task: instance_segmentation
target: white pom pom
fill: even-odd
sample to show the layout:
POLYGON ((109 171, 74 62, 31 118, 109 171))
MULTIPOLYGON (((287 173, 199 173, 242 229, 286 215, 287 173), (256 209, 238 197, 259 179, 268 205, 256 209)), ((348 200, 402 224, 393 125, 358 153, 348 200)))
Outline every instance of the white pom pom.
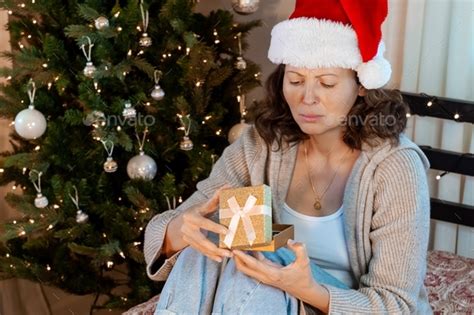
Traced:
POLYGON ((390 63, 386 59, 377 57, 369 61, 360 65, 356 69, 360 83, 367 89, 376 89, 381 87, 385 85, 389 81, 392 72, 390 63))

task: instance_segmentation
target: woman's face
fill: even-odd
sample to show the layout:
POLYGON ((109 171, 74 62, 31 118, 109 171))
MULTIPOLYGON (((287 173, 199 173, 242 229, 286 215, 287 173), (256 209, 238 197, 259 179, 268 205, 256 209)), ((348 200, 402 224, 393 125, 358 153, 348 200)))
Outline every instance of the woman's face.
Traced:
POLYGON ((319 135, 338 128, 342 128, 342 124, 351 108, 354 104, 358 95, 363 95, 364 91, 363 87, 357 84, 354 71, 348 69, 336 68, 320 68, 314 69, 298 68, 287 65, 285 71, 283 82, 283 93, 292 113, 292 116, 303 132, 309 135, 319 135))

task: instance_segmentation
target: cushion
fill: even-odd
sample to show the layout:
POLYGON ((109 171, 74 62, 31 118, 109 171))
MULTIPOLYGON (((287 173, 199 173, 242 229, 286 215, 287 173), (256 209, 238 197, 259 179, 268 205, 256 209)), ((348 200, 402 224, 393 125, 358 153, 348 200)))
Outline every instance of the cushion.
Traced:
POLYGON ((427 272, 424 282, 428 292, 430 304, 435 314, 471 313, 474 308, 474 259, 468 258, 443 251, 431 251, 428 253, 427 272))

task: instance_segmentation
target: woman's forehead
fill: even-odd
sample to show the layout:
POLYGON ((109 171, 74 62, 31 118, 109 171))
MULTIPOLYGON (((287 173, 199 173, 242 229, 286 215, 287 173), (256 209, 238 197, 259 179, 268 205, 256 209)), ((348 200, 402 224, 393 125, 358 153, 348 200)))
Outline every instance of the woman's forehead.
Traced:
POLYGON ((285 72, 289 73, 293 73, 297 75, 306 76, 339 76, 350 75, 353 71, 349 69, 339 68, 341 67, 319 68, 311 68, 295 67, 290 65, 286 65, 285 70, 285 72))

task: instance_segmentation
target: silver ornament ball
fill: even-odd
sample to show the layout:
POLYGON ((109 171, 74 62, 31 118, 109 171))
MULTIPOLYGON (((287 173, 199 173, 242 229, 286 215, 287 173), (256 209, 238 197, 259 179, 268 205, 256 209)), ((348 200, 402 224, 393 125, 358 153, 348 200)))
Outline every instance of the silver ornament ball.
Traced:
POLYGON ((239 56, 238 58, 237 56, 237 62, 236 60, 235 67, 239 70, 245 70, 247 67, 247 63, 243 57, 239 56))
POLYGON ((143 33, 141 38, 139 40, 139 45, 143 47, 148 47, 152 45, 152 41, 151 37, 149 37, 147 33, 143 33))
POLYGON ((107 159, 103 166, 105 172, 109 173, 113 173, 114 172, 118 169, 118 165, 116 161, 114 161, 112 157, 107 157, 107 159))
POLYGON ((241 122, 233 126, 230 130, 228 136, 229 143, 231 143, 231 144, 238 139, 245 130, 246 128, 250 126, 250 125, 242 121, 241 122))
POLYGON ((96 72, 96 68, 93 64, 93 63, 89 61, 89 62, 86 63, 86 67, 84 68, 83 72, 86 77, 93 78, 96 72))
POLYGON ((42 113, 34 108, 31 104, 28 108, 23 110, 16 115, 14 123, 15 129, 16 131, 22 138, 30 140, 31 139, 35 139, 41 137, 44 133, 46 129, 47 125, 46 119, 42 113))
POLYGON ((151 93, 151 96, 153 99, 158 101, 163 99, 165 95, 165 93, 159 84, 155 85, 151 93))
POLYGON ((48 200, 46 196, 44 196, 40 193, 38 193, 36 199, 35 197, 34 203, 35 207, 39 208, 43 208, 47 206, 48 204, 48 200))
POLYGON ((109 27, 109 21, 106 17, 102 16, 101 16, 94 20, 96 29, 101 30, 106 28, 109 27))
POLYGON ((157 172, 157 166, 155 161, 151 157, 147 155, 140 151, 140 154, 135 156, 131 159, 129 161, 127 165, 127 172, 128 176, 132 179, 137 179, 152 180, 155 176, 157 172))
POLYGON ((86 213, 82 212, 82 210, 78 210, 76 213, 76 222, 79 223, 83 223, 87 222, 89 217, 88 216, 86 213))
POLYGON ((180 149, 184 151, 189 151, 193 149, 193 142, 188 138, 190 137, 184 136, 180 143, 180 149))
POLYGON ((235 12, 239 14, 246 15, 254 13, 258 10, 259 6, 259 0, 232 0, 232 6, 235 12))

